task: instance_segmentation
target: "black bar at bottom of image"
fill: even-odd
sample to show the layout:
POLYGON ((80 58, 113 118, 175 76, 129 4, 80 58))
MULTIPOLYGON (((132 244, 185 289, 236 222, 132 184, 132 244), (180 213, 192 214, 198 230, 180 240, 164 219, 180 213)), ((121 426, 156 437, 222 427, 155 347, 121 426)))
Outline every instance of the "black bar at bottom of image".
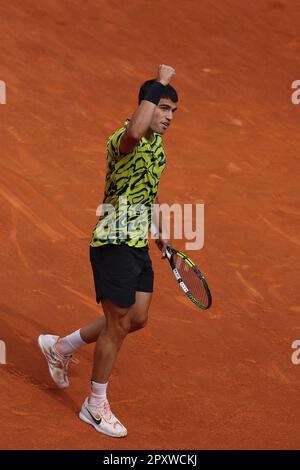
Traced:
POLYGON ((91 463, 102 465, 123 465, 130 468, 136 468, 142 465, 182 465, 192 467, 199 467, 203 464, 208 463, 219 463, 244 464, 273 462, 276 463, 300 462, 300 451, 296 450, 244 450, 246 451, 238 450, 174 450, 93 450, 91 451, 75 450, 0 450, 0 463, 52 463, 62 463, 67 462, 82 463, 86 464, 91 463))

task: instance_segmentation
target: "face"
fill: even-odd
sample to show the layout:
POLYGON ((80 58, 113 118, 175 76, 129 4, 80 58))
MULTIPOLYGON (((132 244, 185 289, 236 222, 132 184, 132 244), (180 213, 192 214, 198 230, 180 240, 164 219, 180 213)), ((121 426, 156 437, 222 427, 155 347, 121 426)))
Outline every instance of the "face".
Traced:
POLYGON ((163 135, 171 123, 174 114, 177 109, 177 107, 175 103, 169 99, 163 97, 159 102, 159 103, 156 107, 154 112, 152 121, 150 126, 153 131, 163 135))

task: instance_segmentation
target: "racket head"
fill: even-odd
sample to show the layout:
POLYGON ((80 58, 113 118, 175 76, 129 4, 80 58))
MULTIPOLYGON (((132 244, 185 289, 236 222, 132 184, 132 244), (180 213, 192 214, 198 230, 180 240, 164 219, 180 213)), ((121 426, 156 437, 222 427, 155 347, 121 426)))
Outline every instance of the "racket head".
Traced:
POLYGON ((182 252, 168 246, 166 250, 166 255, 174 275, 181 288, 190 300, 198 307, 206 311, 212 305, 212 298, 210 290, 204 277, 200 270, 191 259, 182 252))

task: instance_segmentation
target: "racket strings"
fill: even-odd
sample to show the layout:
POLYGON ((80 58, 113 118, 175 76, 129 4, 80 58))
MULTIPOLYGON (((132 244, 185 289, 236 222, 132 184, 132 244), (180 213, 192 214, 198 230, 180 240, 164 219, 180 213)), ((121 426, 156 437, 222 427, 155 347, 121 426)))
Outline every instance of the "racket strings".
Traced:
POLYGON ((189 290, 193 297, 204 306, 208 305, 209 299, 204 285, 201 279, 194 270, 185 260, 181 258, 176 255, 174 255, 173 259, 178 272, 184 283, 189 290))

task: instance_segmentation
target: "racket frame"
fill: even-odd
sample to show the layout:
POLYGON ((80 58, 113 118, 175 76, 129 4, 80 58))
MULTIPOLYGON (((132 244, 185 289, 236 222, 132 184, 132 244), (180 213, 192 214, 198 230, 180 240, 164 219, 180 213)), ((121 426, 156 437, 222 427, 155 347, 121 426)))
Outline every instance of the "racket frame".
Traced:
POLYGON ((184 292, 191 301, 198 307, 204 310, 210 308, 212 301, 212 297, 207 283, 203 275, 199 269, 192 260, 183 253, 171 247, 166 247, 166 256, 169 262, 174 275, 178 283, 184 292), (200 301, 195 298, 186 285, 180 275, 174 261, 173 256, 175 254, 185 261, 189 265, 197 276, 202 284, 206 292, 208 301, 207 305, 203 305, 200 301))

